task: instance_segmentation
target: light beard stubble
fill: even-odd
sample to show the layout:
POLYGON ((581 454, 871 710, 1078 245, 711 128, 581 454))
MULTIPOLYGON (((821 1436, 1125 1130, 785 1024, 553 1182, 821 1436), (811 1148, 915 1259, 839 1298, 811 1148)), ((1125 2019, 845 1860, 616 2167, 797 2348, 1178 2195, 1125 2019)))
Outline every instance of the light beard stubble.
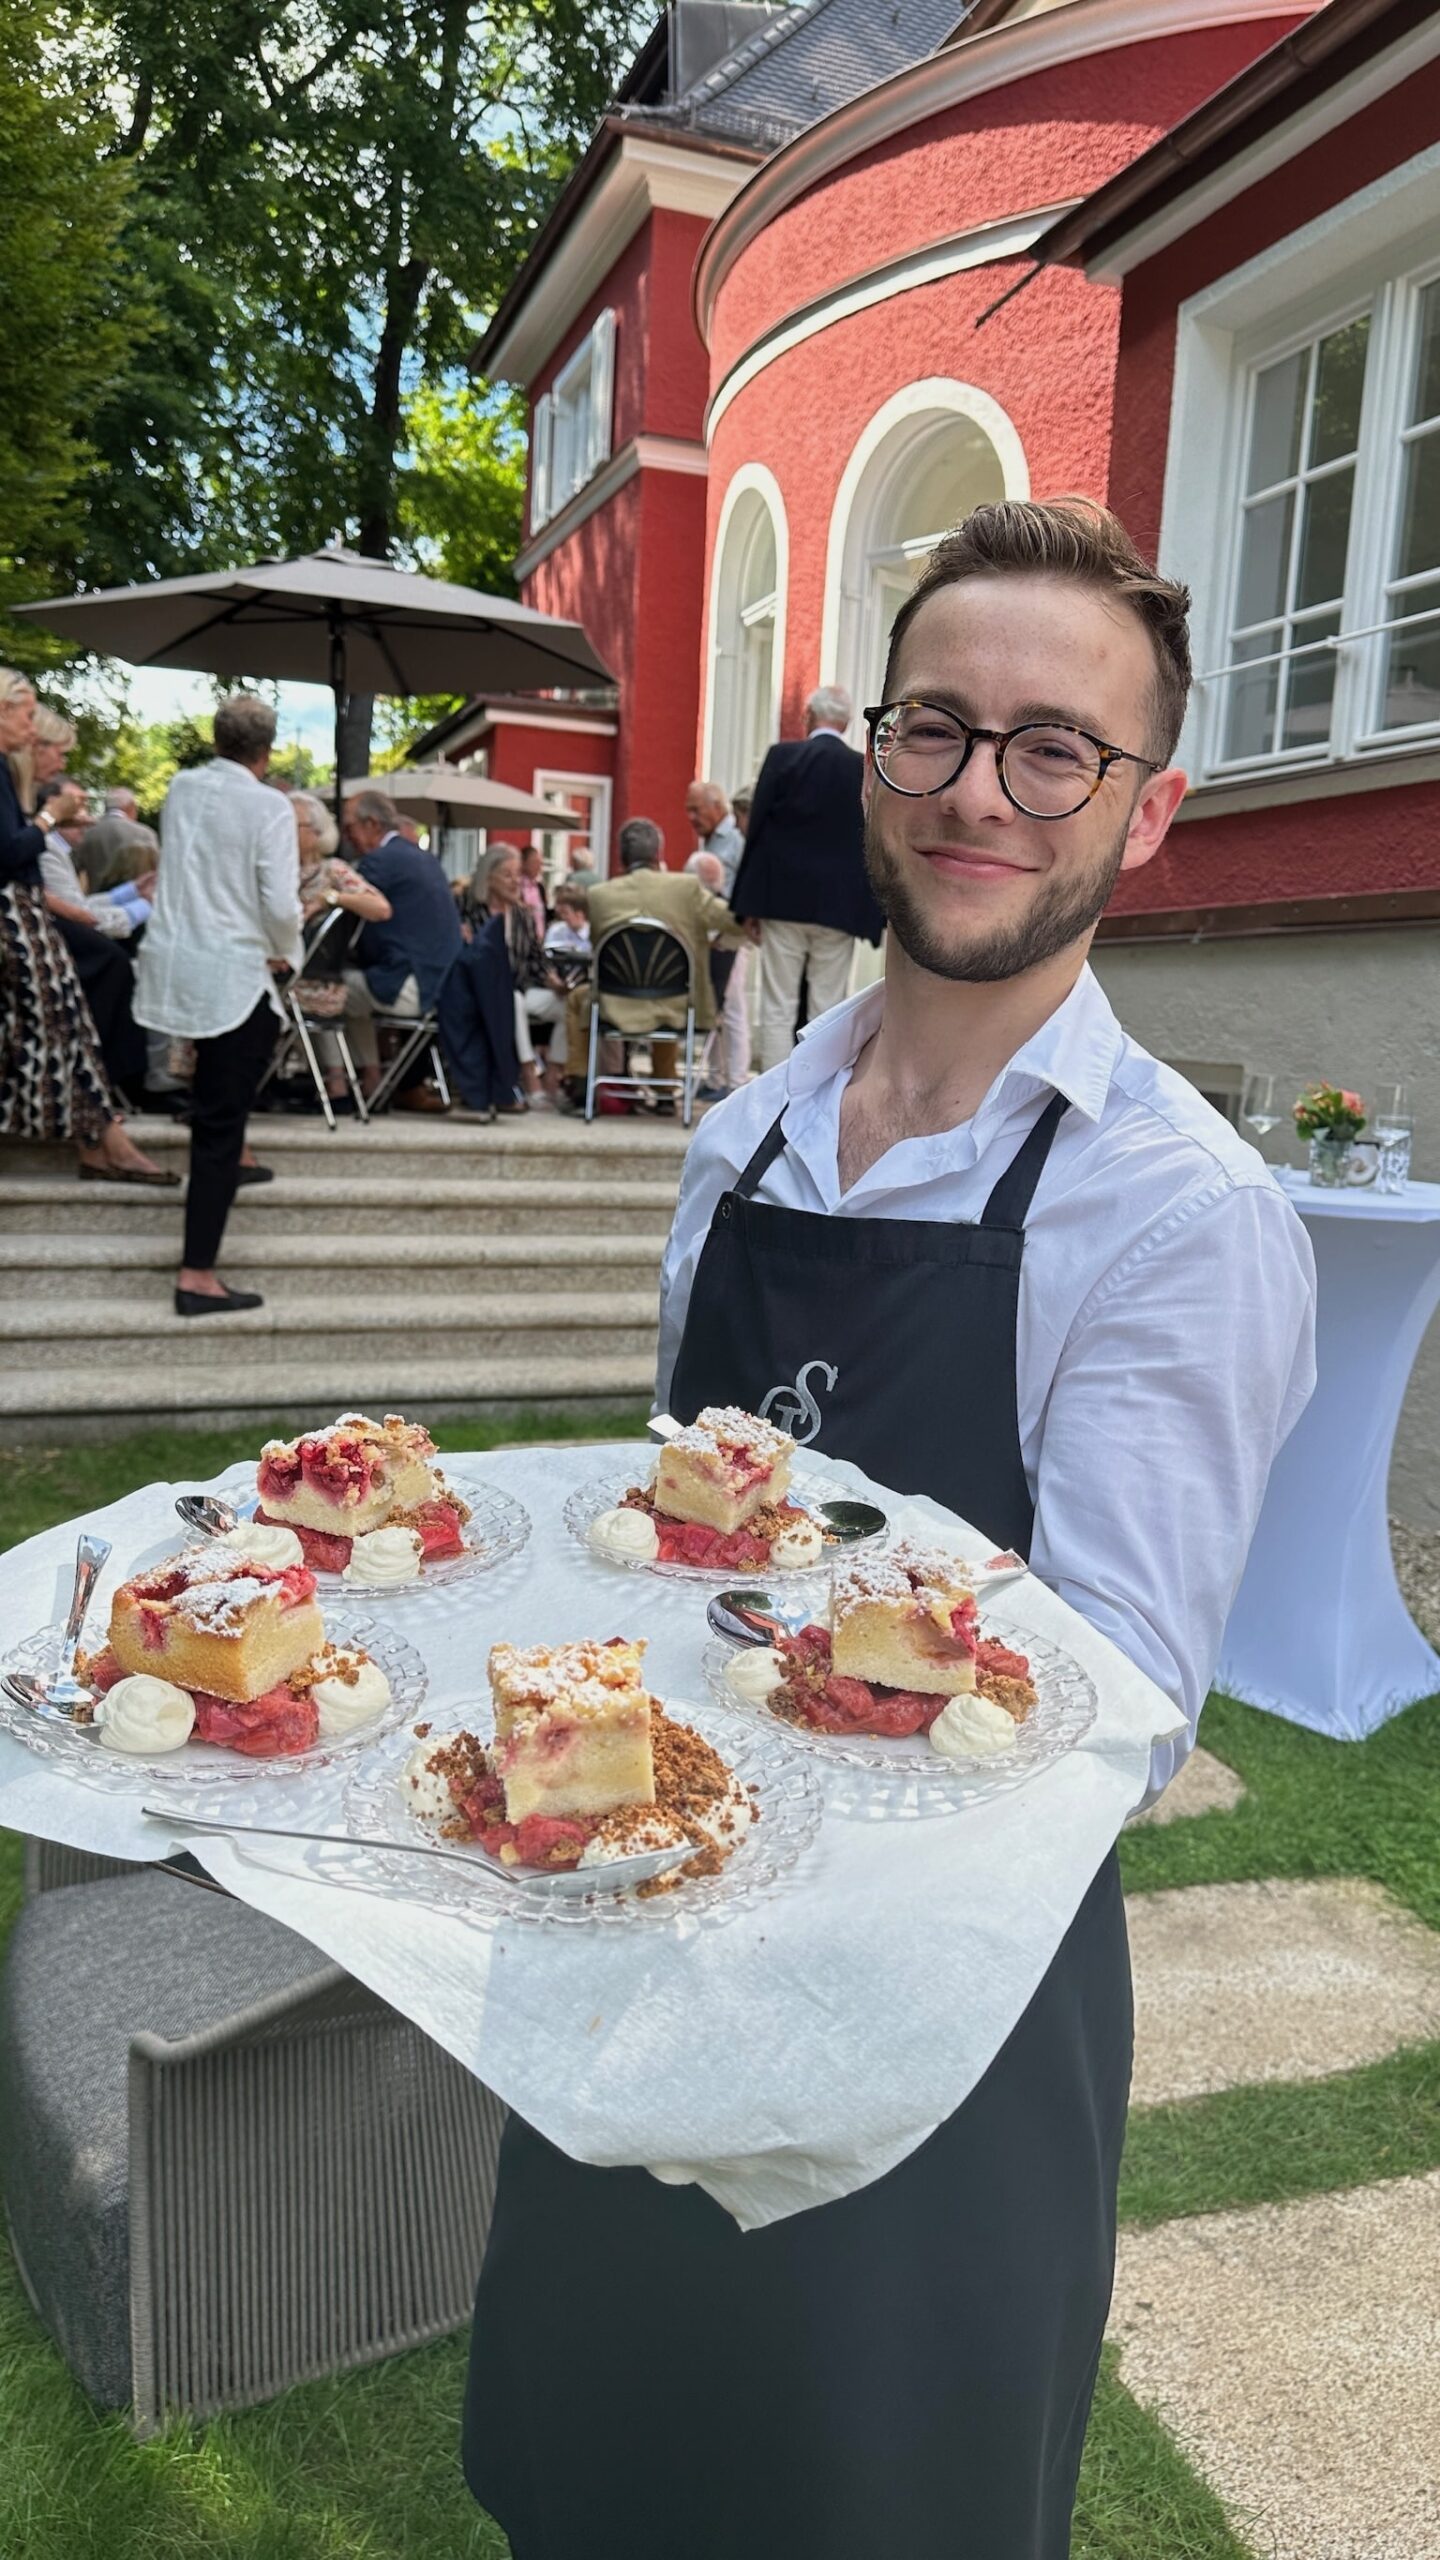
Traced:
POLYGON ((922 910, 905 877, 903 864, 883 842, 876 806, 872 805, 865 817, 865 865, 872 891, 901 947, 916 966, 947 980, 987 984, 1015 978, 1059 955, 1095 925, 1108 902, 1122 864, 1129 822, 1106 853, 1077 876, 1058 868, 1036 894, 1026 914, 1011 925, 961 939, 942 935, 922 910))

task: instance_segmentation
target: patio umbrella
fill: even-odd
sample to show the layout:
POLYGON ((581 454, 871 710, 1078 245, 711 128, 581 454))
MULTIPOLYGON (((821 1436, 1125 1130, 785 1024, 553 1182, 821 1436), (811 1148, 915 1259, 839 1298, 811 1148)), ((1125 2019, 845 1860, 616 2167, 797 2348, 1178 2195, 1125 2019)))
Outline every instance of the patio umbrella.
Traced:
POLYGON ((76 643, 141 664, 190 668, 226 676, 328 682, 335 696, 337 776, 343 706, 348 692, 424 693, 587 688, 612 681, 581 627, 514 602, 392 567, 335 545, 303 557, 38 603, 16 608, 76 643))
POLYGON ((346 780, 343 791, 347 797, 365 788, 383 792, 411 817, 424 824, 443 823, 507 829, 561 829, 567 820, 579 827, 586 823, 581 813, 560 803, 543 800, 513 787, 442 763, 346 780))

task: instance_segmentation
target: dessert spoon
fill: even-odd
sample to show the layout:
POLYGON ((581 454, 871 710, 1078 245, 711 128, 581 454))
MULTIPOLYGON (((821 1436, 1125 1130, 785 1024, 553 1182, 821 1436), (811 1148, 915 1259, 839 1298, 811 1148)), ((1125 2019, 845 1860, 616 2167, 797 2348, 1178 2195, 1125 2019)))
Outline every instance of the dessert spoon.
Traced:
POLYGON ((813 1612, 806 1609, 787 1609, 766 1589, 735 1587, 712 1597, 707 1604, 707 1620, 713 1631, 728 1641, 742 1646, 774 1646, 783 1637, 792 1636, 812 1620, 813 1612))
POLYGON ((5 1673, 3 1686, 12 1699, 53 1722, 72 1723, 88 1714, 95 1704, 95 1692, 72 1675, 84 1619, 99 1575, 111 1553, 110 1542, 84 1533, 78 1538, 74 1584, 55 1671, 45 1676, 13 1671, 5 1673))
POLYGON ((666 1873, 701 1853, 695 1842, 616 1859, 596 1868, 541 1872, 497 1865, 477 1849, 312 1830, 199 1818, 165 1807, 146 1806, 141 1809, 149 1817, 178 1828, 221 1838, 236 1835, 301 1840, 362 1849, 430 1857, 460 1865, 483 1882, 493 1882, 497 1876, 531 1890, 581 1892, 634 1886, 666 1873))
POLYGON ((208 1536, 222 1536, 239 1526, 239 1515, 233 1506, 220 1497, 201 1493, 177 1496, 175 1508, 184 1523, 208 1536))

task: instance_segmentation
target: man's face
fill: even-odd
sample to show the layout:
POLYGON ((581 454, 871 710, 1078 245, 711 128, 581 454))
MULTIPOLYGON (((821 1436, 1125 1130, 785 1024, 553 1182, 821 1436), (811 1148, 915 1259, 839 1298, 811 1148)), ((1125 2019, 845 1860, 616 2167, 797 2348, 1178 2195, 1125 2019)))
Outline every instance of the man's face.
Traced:
POLYGON ((521 865, 525 877, 533 881, 539 881, 543 866, 543 852, 541 848, 532 846, 525 849, 521 856, 521 865))
POLYGON ((346 812, 343 823, 343 834, 346 841, 357 855, 363 855, 376 848, 382 839, 383 831, 377 822, 359 817, 352 812, 346 812))
POLYGON ((685 806, 687 818, 699 840, 703 841, 712 831, 717 821, 717 805, 713 794, 699 784, 692 784, 686 793, 685 806))
MULTIPOLYGON (((1095 797, 1074 816, 1041 821, 1016 810, 1000 787, 992 747, 976 744, 960 777, 937 794, 912 800, 887 789, 866 761, 866 871, 900 945, 918 967, 953 980, 993 981, 1019 977, 1090 935, 1121 871, 1139 867, 1157 851, 1185 786, 1175 769, 1154 776, 1130 762, 1111 766, 1095 797)), ((972 577, 937 593, 920 608, 905 636, 889 693, 934 701, 977 726, 1004 731, 1036 718, 1068 723, 1143 757, 1151 754, 1152 644, 1138 615, 1067 579, 1037 574, 972 577)))

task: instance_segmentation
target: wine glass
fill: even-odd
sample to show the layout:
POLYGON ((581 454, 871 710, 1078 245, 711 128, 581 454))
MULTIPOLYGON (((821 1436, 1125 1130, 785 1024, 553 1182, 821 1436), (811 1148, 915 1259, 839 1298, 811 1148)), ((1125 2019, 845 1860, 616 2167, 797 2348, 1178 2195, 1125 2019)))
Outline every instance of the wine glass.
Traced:
POLYGON ((1246 1075, 1242 1097, 1241 1116, 1245 1125, 1261 1137, 1280 1124, 1284 1116, 1277 1097, 1277 1078, 1273 1073, 1253 1072, 1246 1075))

